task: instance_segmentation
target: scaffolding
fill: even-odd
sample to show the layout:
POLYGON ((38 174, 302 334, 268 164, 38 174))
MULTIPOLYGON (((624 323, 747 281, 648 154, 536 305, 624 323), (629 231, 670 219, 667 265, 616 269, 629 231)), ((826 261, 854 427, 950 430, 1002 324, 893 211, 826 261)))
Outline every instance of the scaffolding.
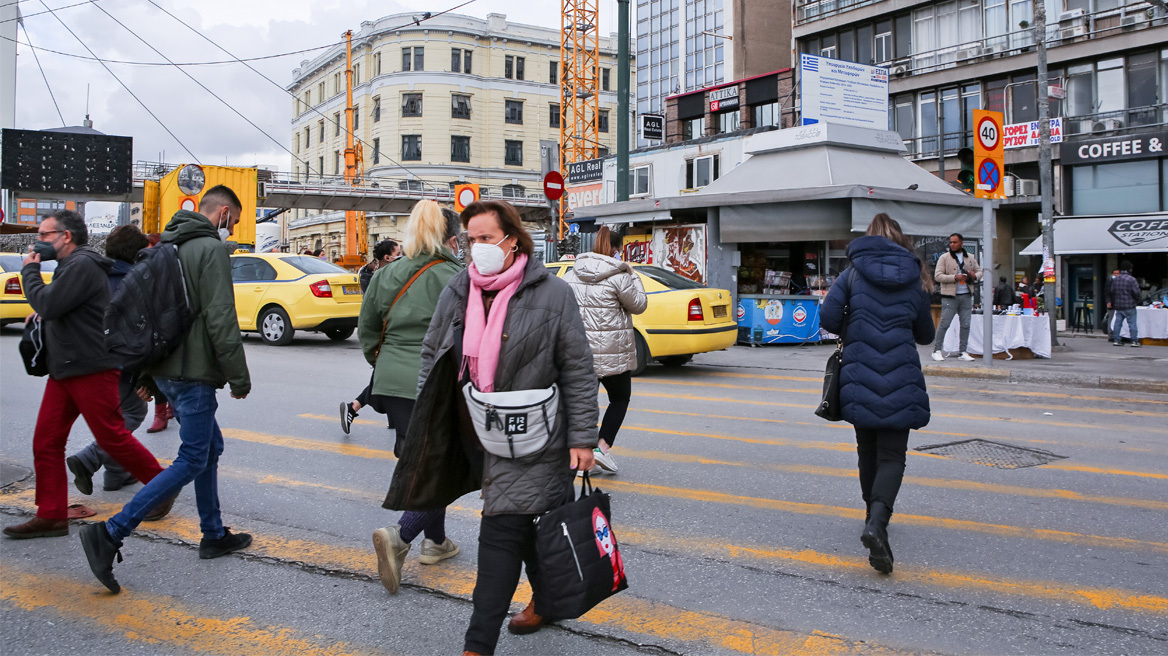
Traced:
MULTIPOLYGON (((569 164, 598 158, 599 152, 599 36, 599 0, 561 0, 562 18, 560 70, 561 89, 560 120, 560 171, 567 177, 569 164)), ((558 230, 560 240, 564 237, 564 216, 567 209, 567 194, 560 198, 558 230)))

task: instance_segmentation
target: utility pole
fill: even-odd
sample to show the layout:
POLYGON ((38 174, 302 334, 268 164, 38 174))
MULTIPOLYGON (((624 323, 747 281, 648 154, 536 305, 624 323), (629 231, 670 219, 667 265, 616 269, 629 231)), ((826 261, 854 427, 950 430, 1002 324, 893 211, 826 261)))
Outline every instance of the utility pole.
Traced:
POLYGON ((629 51, 630 30, 629 23, 630 0, 617 0, 618 18, 618 53, 617 90, 618 96, 617 121, 617 177, 616 186, 618 202, 628 200, 630 179, 629 172, 629 94, 630 88, 629 51))
MULTIPOLYGON (((1046 11, 1044 2, 1036 2, 1034 7, 1035 29, 1037 48, 1037 97, 1039 116, 1039 166, 1041 201, 1041 216, 1043 255, 1042 274, 1045 280, 1046 262, 1054 257, 1052 200, 1053 190, 1052 160, 1050 134, 1048 68, 1046 42, 1046 11)), ((1048 284, 1044 281, 1044 306, 1048 314, 1050 335, 1052 346, 1058 346, 1055 298, 1058 291, 1057 287, 1058 273, 1056 269, 1054 283, 1048 284)))

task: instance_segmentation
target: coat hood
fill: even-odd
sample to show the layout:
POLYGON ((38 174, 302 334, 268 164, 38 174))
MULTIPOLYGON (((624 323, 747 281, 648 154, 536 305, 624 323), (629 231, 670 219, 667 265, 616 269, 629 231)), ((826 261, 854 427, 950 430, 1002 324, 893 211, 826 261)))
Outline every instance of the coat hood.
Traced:
POLYGON ((132 264, 119 260, 115 260, 111 259, 112 264, 109 270, 109 275, 112 277, 124 277, 132 268, 132 264))
POLYGON ((161 241, 178 245, 199 237, 208 237, 219 240, 219 236, 217 230, 208 218, 196 212, 185 210, 179 210, 169 221, 161 235, 161 241))
POLYGON ((878 236, 865 236, 853 240, 846 251, 855 271, 872 285, 889 291, 901 289, 913 285, 921 285, 921 262, 917 256, 903 247, 884 237, 878 236))
POLYGON ((629 264, 608 256, 589 252, 577 256, 573 269, 579 279, 587 283, 594 283, 608 278, 621 272, 627 272, 632 273, 632 268, 629 264))
POLYGON ((116 261, 99 253, 91 247, 87 245, 76 248, 67 259, 88 259, 92 261, 102 268, 108 274, 116 261))

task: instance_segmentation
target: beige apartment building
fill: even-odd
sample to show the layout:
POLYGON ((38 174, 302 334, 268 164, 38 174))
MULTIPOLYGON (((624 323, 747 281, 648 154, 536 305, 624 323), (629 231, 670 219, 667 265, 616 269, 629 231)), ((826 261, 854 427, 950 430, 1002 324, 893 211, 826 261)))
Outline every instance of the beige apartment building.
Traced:
MULTIPOLYGON (((488 197, 515 198, 542 195, 543 161, 555 161, 554 145, 560 138, 560 30, 508 22, 503 14, 491 14, 484 19, 450 13, 415 24, 415 14, 396 14, 366 23, 353 35, 354 105, 354 134, 362 141, 365 176, 406 191, 434 193, 441 201, 452 186, 460 182, 478 183, 488 197)), ((340 181, 344 174, 345 129, 345 50, 342 44, 293 70, 292 149, 296 154, 291 169, 297 180, 312 182, 340 181)), ((344 213, 295 210, 288 220, 288 242, 292 250, 323 248, 332 257, 344 254, 344 213)), ((606 154, 616 146, 616 36, 600 38, 599 103, 600 154, 606 154)), ((397 237, 401 215, 369 215, 370 246, 380 239, 397 237)))

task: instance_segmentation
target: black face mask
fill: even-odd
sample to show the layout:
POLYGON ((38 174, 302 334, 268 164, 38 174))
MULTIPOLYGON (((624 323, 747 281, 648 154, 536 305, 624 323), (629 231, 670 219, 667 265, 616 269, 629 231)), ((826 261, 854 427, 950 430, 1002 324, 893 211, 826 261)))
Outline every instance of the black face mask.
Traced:
POLYGON ((52 243, 40 240, 36 240, 33 245, 33 252, 39 255, 42 261, 57 260, 57 252, 52 243))

